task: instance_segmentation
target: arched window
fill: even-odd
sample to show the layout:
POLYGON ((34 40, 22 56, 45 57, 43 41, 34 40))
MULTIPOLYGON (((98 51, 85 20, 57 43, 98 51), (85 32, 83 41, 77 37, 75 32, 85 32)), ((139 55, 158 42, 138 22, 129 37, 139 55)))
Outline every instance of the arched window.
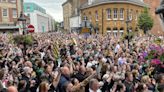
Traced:
POLYGON ((115 27, 113 29, 113 33, 114 37, 117 37, 118 29, 119 28, 115 27))
POLYGON ((111 30, 110 26, 109 28, 108 26, 107 30, 111 30))
POLYGON ((124 30, 123 26, 122 28, 121 26, 120 30, 124 30))
POLYGON ((119 32, 120 34, 120 36, 122 36, 124 32, 124 28, 122 27, 121 27, 119 32))
POLYGON ((113 30, 118 30, 118 28, 116 27, 114 27, 113 30))
POLYGON ((138 30, 137 26, 135 29, 136 33, 138 30))
POLYGON ((111 28, 109 26, 107 29, 106 27, 107 33, 111 33, 111 28))
POLYGON ((129 27, 129 32, 132 32, 132 27, 129 27))

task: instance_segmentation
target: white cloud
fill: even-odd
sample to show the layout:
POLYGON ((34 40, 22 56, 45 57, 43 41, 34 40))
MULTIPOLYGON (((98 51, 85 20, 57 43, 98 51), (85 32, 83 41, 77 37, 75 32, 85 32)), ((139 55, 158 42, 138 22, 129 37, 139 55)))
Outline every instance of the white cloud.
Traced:
POLYGON ((23 0, 26 2, 33 2, 37 4, 47 10, 45 11, 52 16, 56 21, 62 21, 63 19, 63 13, 62 4, 67 0, 23 0))

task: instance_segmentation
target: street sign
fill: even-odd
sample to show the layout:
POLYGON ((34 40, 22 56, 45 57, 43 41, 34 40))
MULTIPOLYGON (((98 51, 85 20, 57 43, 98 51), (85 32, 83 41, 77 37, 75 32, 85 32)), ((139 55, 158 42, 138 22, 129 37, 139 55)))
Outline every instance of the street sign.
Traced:
POLYGON ((34 26, 32 25, 28 25, 28 29, 27 29, 29 33, 33 33, 35 30, 34 26))

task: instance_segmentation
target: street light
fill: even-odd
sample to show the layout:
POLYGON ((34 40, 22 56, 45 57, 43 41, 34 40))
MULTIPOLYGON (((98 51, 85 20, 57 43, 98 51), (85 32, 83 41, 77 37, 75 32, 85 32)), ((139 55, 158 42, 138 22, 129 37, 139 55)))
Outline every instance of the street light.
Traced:
MULTIPOLYGON (((22 22, 23 30, 23 35, 27 34, 26 33, 25 31, 26 29, 25 25, 26 23, 26 18, 25 20, 24 15, 22 11, 20 14, 20 18, 19 16, 18 21, 19 23, 22 22)), ((23 42, 24 49, 23 53, 25 57, 26 54, 26 46, 25 42, 23 42)), ((21 39, 20 38, 20 40, 21 40, 21 39)))
POLYGON ((129 36, 129 25, 130 21, 129 16, 129 10, 127 8, 127 17, 126 22, 128 35, 127 37, 128 41, 128 49, 129 47, 129 39, 130 41, 129 36))
POLYGON ((26 17, 25 19, 24 15, 22 11, 20 14, 20 18, 19 16, 18 21, 19 23, 22 22, 23 30, 23 35, 25 35, 25 31, 26 27, 25 28, 26 21, 26 17))
POLYGON ((87 18, 88 17, 84 16, 84 27, 87 27, 87 18))

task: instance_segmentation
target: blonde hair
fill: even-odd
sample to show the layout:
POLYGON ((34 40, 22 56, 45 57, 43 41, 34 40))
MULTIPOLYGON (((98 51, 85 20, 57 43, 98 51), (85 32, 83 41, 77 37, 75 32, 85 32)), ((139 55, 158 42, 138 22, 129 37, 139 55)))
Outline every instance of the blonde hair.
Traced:
POLYGON ((150 77, 146 75, 142 77, 141 80, 142 83, 147 83, 148 82, 150 77))

